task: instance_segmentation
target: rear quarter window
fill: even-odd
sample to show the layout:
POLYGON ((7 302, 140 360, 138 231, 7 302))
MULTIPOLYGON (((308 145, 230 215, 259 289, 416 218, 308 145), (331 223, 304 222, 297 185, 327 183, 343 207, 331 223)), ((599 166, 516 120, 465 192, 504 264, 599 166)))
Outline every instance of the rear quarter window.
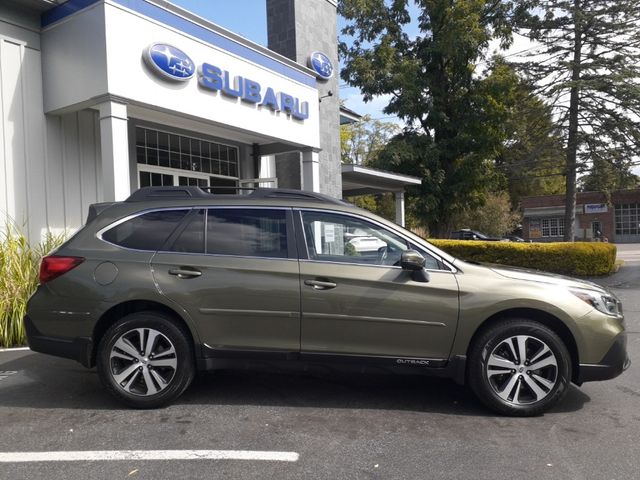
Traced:
POLYGON ((102 234, 103 240, 125 248, 153 251, 160 249, 170 235, 178 226, 190 210, 164 210, 146 213, 132 218, 109 229, 102 234))

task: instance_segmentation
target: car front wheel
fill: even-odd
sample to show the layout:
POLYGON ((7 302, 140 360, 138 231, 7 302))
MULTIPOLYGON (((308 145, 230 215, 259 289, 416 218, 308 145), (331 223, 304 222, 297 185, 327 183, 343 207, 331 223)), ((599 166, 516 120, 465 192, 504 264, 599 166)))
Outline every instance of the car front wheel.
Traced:
POLYGON ((126 316, 109 328, 99 343, 97 355, 97 366, 100 379, 107 389, 120 401, 135 408, 155 408, 166 404, 177 398, 189 385, 194 375, 194 363, 192 349, 187 332, 168 317, 158 312, 140 312, 126 316))
POLYGON ((546 326, 534 321, 522 319, 508 319, 493 325, 481 333, 472 347, 469 357, 469 383, 476 396, 487 406, 498 413, 515 416, 531 416, 540 414, 549 409, 566 395, 571 377, 571 359, 566 347, 558 335, 546 326))

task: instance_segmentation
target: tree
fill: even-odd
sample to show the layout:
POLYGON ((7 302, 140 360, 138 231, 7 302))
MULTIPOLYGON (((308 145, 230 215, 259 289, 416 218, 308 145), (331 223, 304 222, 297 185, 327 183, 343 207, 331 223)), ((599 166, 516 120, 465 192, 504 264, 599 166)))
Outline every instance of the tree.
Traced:
POLYGON ((504 57, 496 56, 491 61, 490 68, 493 72, 493 77, 502 78, 502 89, 508 92, 509 100, 504 102, 509 110, 503 127, 506 131, 507 139, 503 144, 496 158, 497 170, 505 176, 507 190, 514 208, 519 204, 520 198, 527 196, 555 194, 563 194, 565 190, 564 150, 561 138, 557 132, 551 108, 544 103, 535 93, 534 87, 520 77, 515 67, 505 61, 504 57))
POLYGON ((534 58, 522 64, 523 69, 538 86, 538 93, 549 100, 562 133, 566 150, 566 199, 565 240, 573 241, 575 233, 576 180, 579 171, 584 171, 588 165, 614 164, 621 170, 627 170, 640 146, 639 114, 640 110, 640 51, 640 3, 636 0, 537 0, 529 18, 523 24, 529 37, 542 45, 533 52, 534 58))
POLYGON ((379 194, 373 194, 356 196, 348 199, 350 202, 359 207, 370 211, 390 221, 396 221, 395 200, 393 193, 381 193, 379 194))
POLYGON ((401 128, 395 123, 374 119, 369 115, 365 115, 357 122, 341 126, 341 153, 342 163, 350 163, 362 165, 368 165, 378 154, 391 138, 400 132, 401 128))
POLYGON ((367 101, 378 95, 391 95, 391 100, 383 112, 396 115, 410 127, 394 139, 376 161, 395 166, 394 170, 420 176, 423 180, 421 187, 409 189, 410 204, 415 205, 417 218, 427 227, 432 235, 445 236, 450 232, 453 215, 467 208, 482 204, 487 185, 493 181, 493 158, 504 137, 504 130, 501 126, 504 112, 498 99, 491 101, 479 93, 483 80, 474 74, 474 65, 484 57, 490 41, 497 37, 504 46, 509 43, 514 20, 529 4, 498 0, 419 0, 415 2, 421 11, 417 21, 420 34, 412 38, 403 30, 411 21, 408 9, 408 0, 341 0, 338 12, 349 22, 343 30, 340 50, 344 65, 340 76, 348 83, 359 87, 367 101))
POLYGON ((505 192, 489 193, 484 205, 475 209, 461 212, 455 219, 458 228, 470 228, 492 236, 499 237, 503 236, 513 231, 521 221, 521 215, 512 210, 509 195, 505 192))
POLYGON ((626 169, 621 169, 615 164, 599 159, 595 159, 588 174, 579 179, 578 189, 583 192, 592 191, 601 191, 609 194, 614 191, 635 188, 639 187, 639 177, 626 169))

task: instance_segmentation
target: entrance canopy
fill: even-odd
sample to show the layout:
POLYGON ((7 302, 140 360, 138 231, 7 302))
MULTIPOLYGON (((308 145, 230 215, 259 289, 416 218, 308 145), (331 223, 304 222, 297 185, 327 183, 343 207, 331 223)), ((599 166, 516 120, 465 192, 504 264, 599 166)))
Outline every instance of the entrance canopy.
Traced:
POLYGON ((421 184, 422 180, 416 177, 379 170, 365 167, 353 164, 342 164, 343 197, 371 194, 376 194, 392 192, 395 196, 396 204, 396 217, 395 222, 402 226, 405 226, 404 197, 404 189, 408 186, 421 184))

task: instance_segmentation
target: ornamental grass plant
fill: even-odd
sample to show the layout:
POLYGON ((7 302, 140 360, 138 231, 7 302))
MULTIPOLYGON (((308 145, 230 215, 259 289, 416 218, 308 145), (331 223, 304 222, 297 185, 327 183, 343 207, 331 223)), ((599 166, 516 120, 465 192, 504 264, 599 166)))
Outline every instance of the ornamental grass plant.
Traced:
POLYGON ((54 234, 49 232, 41 242, 34 246, 30 244, 23 232, 14 224, 8 222, 0 232, 0 348, 25 345, 26 339, 23 320, 26 310, 27 301, 37 287, 40 261, 47 254, 62 244, 65 238, 64 234, 54 234))

